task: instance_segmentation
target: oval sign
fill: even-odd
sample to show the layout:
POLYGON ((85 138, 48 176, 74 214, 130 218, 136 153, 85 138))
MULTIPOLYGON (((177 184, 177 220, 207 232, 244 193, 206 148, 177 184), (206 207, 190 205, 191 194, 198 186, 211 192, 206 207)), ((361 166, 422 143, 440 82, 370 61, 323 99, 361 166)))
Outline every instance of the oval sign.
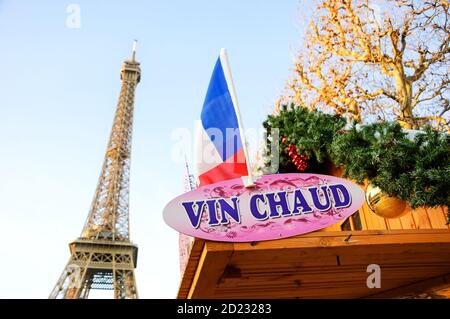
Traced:
POLYGON ((255 183, 255 187, 245 188, 240 178, 207 185, 179 196, 167 204, 163 213, 164 220, 170 226, 180 232, 190 236, 216 241, 239 242, 246 242, 278 239, 307 233, 327 227, 350 216, 360 208, 364 201, 364 191, 357 185, 345 179, 319 174, 294 174, 277 174, 261 176, 255 183))

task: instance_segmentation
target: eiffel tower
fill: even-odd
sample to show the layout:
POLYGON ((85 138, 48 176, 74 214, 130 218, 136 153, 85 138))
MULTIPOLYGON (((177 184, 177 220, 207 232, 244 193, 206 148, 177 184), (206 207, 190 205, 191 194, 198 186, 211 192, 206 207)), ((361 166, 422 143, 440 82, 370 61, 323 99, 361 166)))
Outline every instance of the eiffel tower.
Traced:
POLYGON ((58 281, 50 294, 49 298, 63 298, 70 299, 87 298, 91 289, 114 290, 114 298, 119 299, 138 298, 134 269, 137 263, 138 247, 130 241, 129 212, 129 184, 132 129, 135 89, 140 80, 140 64, 135 60, 136 46, 135 40, 131 59, 124 62, 121 69, 121 77, 122 85, 112 128, 99 180, 88 216, 81 234, 79 238, 69 244, 71 256, 58 281))

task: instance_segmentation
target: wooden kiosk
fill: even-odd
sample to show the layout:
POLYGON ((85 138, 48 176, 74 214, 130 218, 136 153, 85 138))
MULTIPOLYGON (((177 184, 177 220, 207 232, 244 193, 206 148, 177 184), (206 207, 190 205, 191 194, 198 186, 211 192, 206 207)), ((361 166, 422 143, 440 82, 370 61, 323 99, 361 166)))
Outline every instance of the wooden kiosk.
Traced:
POLYGON ((346 220, 316 232, 283 239, 249 243, 235 243, 215 242, 187 237, 182 238, 182 277, 177 297, 182 299, 199 298, 450 298, 450 226, 446 224, 448 207, 424 208, 411 211, 399 218, 393 219, 384 219, 374 214, 365 203, 359 211, 346 220), (381 288, 368 288, 366 281, 370 273, 366 268, 372 263, 381 266, 381 288))

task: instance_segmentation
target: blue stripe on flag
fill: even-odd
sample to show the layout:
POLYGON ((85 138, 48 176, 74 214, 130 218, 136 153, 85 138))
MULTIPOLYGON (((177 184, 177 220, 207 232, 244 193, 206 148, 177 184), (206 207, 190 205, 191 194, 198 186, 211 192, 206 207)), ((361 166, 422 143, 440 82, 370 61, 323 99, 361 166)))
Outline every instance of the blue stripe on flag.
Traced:
POLYGON ((209 85, 201 114, 201 118, 202 124, 206 132, 215 146, 223 161, 230 157, 242 148, 242 143, 240 138, 238 122, 237 118, 220 59, 220 57, 216 63, 209 85), (216 136, 220 132, 221 136, 216 136))

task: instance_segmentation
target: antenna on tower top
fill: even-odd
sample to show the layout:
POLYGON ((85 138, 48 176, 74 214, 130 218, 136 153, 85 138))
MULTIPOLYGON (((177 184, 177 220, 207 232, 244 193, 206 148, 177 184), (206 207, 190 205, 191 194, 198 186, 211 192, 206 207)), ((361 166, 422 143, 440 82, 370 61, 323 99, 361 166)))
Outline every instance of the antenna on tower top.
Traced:
POLYGON ((137 40, 135 39, 133 43, 132 54, 132 62, 135 62, 136 48, 137 44, 137 40))
POLYGON ((196 187, 196 185, 194 177, 190 172, 189 169, 189 167, 187 159, 186 154, 184 155, 185 161, 185 170, 186 168, 185 175, 185 192, 187 192, 195 189, 196 187))

